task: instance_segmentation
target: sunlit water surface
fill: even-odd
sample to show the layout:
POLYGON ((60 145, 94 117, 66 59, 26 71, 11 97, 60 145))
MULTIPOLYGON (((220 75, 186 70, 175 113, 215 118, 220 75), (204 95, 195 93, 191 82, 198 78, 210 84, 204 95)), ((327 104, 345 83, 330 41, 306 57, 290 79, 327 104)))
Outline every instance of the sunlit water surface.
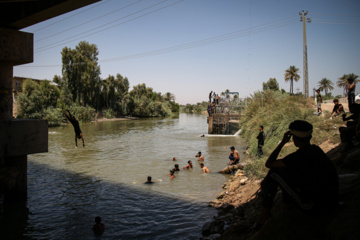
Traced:
POLYGON ((24 211, 19 210, 20 223, 18 227, 11 226, 6 230, 2 229, 3 236, 16 239, 198 239, 201 235, 201 226, 215 214, 214 209, 207 207, 207 203, 215 198, 222 191, 221 186, 230 177, 216 172, 227 166, 229 147, 233 145, 242 153, 244 149, 243 140, 238 136, 200 136, 207 133, 206 115, 180 114, 179 118, 153 119, 101 122, 81 125, 85 140, 86 148, 79 141, 79 147, 75 149, 73 126, 49 128, 49 153, 28 155, 28 201, 24 211), (101 216, 107 228, 102 237, 95 237, 91 230, 96 215, 101 216), (203 174, 194 154, 201 150, 205 158, 204 164, 210 169, 211 174, 203 174), (175 163, 180 165, 181 171, 176 173, 175 179, 170 179, 169 170, 173 168, 175 163), (193 160, 194 168, 190 170, 182 170, 189 160, 193 160), (157 183, 150 185, 144 185, 148 175, 157 183), (177 158, 176 162, 171 161, 173 157, 177 158))

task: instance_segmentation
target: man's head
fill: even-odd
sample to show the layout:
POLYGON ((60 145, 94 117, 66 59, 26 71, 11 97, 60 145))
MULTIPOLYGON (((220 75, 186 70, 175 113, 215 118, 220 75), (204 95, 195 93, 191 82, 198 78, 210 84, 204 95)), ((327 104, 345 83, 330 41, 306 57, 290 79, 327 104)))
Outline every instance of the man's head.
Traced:
POLYGON ((191 160, 190 160, 188 160, 188 164, 190 164, 191 166, 192 162, 191 160))
POLYGON ((201 151, 200 152, 199 150, 198 155, 201 156, 201 151))
POLYGON ((317 89, 316 92, 319 93, 320 93, 320 89, 317 89))
POLYGON ((338 99, 334 99, 333 102, 336 106, 339 102, 339 100, 338 99))
POLYGON ((150 176, 149 175, 147 179, 149 183, 150 182, 152 181, 152 177, 150 176))
POLYGON ((95 222, 97 223, 101 223, 102 219, 101 221, 101 217, 97 216, 96 218, 95 216, 95 222))
POLYGON ((297 147, 302 146, 300 145, 308 144, 310 141, 312 137, 313 126, 309 123, 307 121, 299 120, 294 120, 289 126, 289 128, 293 137, 294 143, 297 147))
POLYGON ((203 168, 204 166, 203 162, 202 164, 201 162, 200 167, 203 168))
POLYGON ((263 130, 263 126, 261 124, 259 127, 260 132, 261 131, 263 130))
POLYGON ((179 166, 180 165, 176 164, 174 165, 175 169, 179 168, 179 166))
POLYGON ((232 145, 230 148, 231 151, 234 151, 235 149, 234 145, 233 147, 232 145))

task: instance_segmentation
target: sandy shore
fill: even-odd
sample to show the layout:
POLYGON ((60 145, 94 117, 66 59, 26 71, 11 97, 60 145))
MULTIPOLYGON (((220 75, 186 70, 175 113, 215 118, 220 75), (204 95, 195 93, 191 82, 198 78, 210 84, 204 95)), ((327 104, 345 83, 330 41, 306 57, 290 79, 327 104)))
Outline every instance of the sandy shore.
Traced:
POLYGON ((91 122, 99 122, 114 121, 119 121, 132 120, 136 120, 140 118, 134 117, 123 117, 121 118, 110 118, 112 119, 104 118, 97 118, 93 121, 91 122))

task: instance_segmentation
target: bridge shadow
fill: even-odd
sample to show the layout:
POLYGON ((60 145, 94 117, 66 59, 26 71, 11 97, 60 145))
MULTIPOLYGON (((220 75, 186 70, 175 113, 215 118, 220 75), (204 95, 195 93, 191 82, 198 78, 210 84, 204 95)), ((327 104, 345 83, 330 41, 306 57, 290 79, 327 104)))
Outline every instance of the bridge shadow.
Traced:
POLYGON ((14 239, 18 240, 39 239, 198 239, 201 235, 201 229, 203 224, 215 215, 215 210, 207 207, 205 203, 192 202, 186 199, 181 199, 155 191, 156 187, 150 185, 144 190, 118 183, 107 182, 94 176, 88 176, 59 169, 53 169, 48 166, 28 161, 28 199, 25 203, 17 202, 4 204, 3 198, 0 198, 0 233, 1 239, 14 239), (104 234, 97 238, 91 230, 95 216, 101 216, 106 227, 104 234))

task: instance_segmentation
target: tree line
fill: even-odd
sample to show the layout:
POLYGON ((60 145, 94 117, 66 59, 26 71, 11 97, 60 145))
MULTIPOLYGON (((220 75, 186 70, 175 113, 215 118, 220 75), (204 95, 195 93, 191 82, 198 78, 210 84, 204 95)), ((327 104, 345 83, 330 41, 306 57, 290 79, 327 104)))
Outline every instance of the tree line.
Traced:
MULTIPOLYGON (((299 72, 299 68, 297 68, 294 66, 290 66, 290 68, 285 70, 284 78, 285 82, 290 82, 290 89, 289 93, 294 95, 293 90, 293 81, 298 81, 300 78, 299 72)), ((348 73, 350 74, 344 74, 343 76, 339 77, 336 83, 337 87, 342 88, 343 88, 344 94, 347 94, 347 83, 349 79, 352 79, 356 83, 360 82, 357 75, 353 73, 348 73)), ((332 97, 330 92, 327 91, 335 89, 334 88, 334 83, 330 80, 326 78, 322 78, 318 83, 318 89, 320 89, 320 91, 325 91, 325 97, 327 96, 332 97)), ((263 89, 264 91, 268 89, 273 90, 279 90, 279 85, 276 79, 277 78, 270 78, 267 82, 263 82, 263 89)))
POLYGON ((23 92, 17 96, 18 116, 24 118, 47 119, 50 125, 59 125, 63 119, 62 112, 66 109, 71 110, 80 121, 89 121, 95 118, 95 114, 109 118, 117 116, 155 117, 176 114, 179 112, 179 105, 175 101, 175 97, 172 93, 168 92, 164 94, 154 91, 151 87, 147 87, 145 83, 134 86, 129 92, 129 80, 120 74, 114 76, 110 75, 105 79, 100 78, 101 71, 98 62, 98 56, 99 52, 95 44, 90 44, 86 41, 82 41, 73 49, 66 47, 61 51, 62 61, 62 76, 55 75, 53 79, 53 84, 49 81, 45 80, 38 84, 30 80, 26 80, 23 85, 23 92))

